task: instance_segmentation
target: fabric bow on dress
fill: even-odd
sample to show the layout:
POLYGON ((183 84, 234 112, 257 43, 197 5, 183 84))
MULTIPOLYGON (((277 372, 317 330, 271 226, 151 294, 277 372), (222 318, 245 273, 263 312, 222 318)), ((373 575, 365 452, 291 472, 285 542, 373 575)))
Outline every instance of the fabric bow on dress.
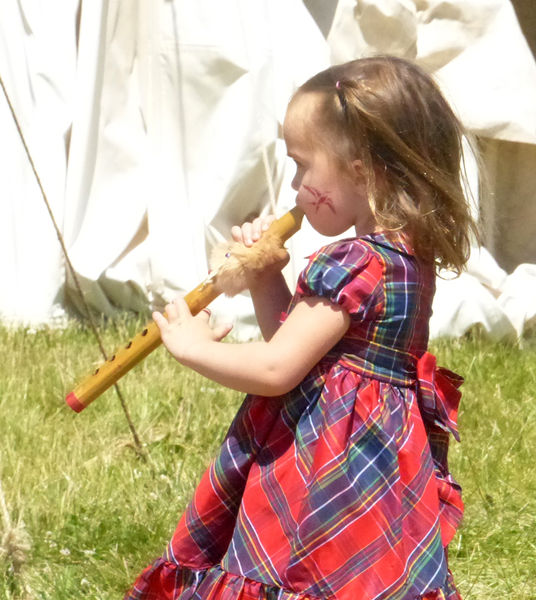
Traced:
POLYGON ((454 536, 462 520, 464 506, 461 495, 461 488, 449 472, 447 456, 448 455, 449 433, 453 435, 456 440, 460 441, 457 423, 458 411, 461 393, 458 389, 464 381, 462 377, 445 368, 437 367, 435 356, 427 352, 422 355, 417 364, 418 403, 426 430, 435 467, 440 505, 440 522, 443 547, 448 545, 454 536))

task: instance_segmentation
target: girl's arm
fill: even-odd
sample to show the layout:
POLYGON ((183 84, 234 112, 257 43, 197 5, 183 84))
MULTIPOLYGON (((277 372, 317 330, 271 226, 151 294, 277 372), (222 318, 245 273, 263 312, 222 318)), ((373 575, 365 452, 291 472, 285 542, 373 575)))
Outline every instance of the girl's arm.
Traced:
POLYGON ((319 297, 310 297, 300 301, 285 321, 268 341, 237 344, 229 344, 219 342, 231 329, 227 326, 212 329, 209 325, 207 312, 202 311, 198 316, 192 316, 186 303, 180 297, 166 307, 167 319, 161 313, 154 313, 153 317, 160 329, 163 343, 171 354, 182 364, 193 369, 204 376, 222 385, 242 392, 271 396, 281 395, 293 389, 319 360, 340 340, 348 328, 351 319, 346 311, 319 297))
POLYGON ((269 341, 280 327, 280 321, 281 313, 287 310, 291 299, 291 293, 288 287, 281 271, 275 271, 269 274, 264 274, 262 278, 254 278, 248 279, 248 286, 253 303, 257 322, 259 326, 264 340, 269 341))

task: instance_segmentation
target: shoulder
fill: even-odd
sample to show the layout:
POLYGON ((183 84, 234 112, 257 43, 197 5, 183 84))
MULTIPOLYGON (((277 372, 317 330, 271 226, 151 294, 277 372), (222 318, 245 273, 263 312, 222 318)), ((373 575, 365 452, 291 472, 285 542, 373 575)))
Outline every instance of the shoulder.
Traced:
POLYGON ((368 241, 364 238, 349 238, 336 241, 322 247, 310 256, 308 266, 317 266, 321 268, 339 266, 343 268, 349 268, 361 266, 370 261, 376 254, 368 241))
POLYGON ((383 268, 377 254, 370 243, 364 238, 351 238, 336 241, 324 246, 309 257, 309 262, 299 278, 297 291, 303 294, 314 294, 333 298, 337 296, 349 285, 353 287, 358 285, 364 288, 373 289, 382 277, 383 268))

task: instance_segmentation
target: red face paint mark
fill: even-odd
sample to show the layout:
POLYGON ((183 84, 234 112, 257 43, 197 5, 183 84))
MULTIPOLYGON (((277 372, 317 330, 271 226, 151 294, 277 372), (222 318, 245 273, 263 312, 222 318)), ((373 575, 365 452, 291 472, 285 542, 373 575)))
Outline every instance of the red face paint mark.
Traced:
POLYGON ((334 213, 336 212, 334 207, 333 202, 330 197, 326 194, 321 193, 318 189, 309 186, 305 185, 303 187, 312 195, 314 196, 315 200, 310 203, 315 207, 317 214, 322 204, 328 208, 334 213))

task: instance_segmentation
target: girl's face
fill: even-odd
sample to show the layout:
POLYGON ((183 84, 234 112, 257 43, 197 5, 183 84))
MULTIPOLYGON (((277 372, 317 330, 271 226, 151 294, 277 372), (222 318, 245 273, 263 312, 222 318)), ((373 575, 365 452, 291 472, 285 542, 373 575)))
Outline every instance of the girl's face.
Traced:
POLYGON ((333 157, 329 155, 327 148, 314 147, 306 133, 307 129, 316 126, 314 114, 318 100, 314 94, 303 94, 294 99, 290 106, 285 119, 283 130, 288 156, 295 161, 297 170, 291 185, 297 192, 296 204, 303 210, 307 219, 316 230, 323 235, 330 236, 340 235, 352 227, 356 229, 356 235, 363 235, 375 230, 375 222, 368 203, 365 180, 362 174, 360 161, 356 160, 353 164, 354 171, 350 174, 340 168, 333 157))

